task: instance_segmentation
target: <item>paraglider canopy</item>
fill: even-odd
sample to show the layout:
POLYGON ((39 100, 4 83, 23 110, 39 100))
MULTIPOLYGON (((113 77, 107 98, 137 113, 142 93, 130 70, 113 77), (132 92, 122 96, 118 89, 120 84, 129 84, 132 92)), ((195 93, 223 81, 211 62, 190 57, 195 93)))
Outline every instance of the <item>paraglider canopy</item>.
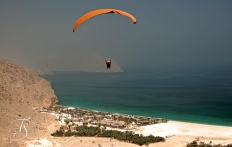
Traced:
POLYGON ((115 9, 96 9, 98 10, 94 10, 87 13, 82 16, 81 18, 76 21, 73 27, 73 32, 75 32, 76 28, 82 24, 82 23, 91 18, 98 15, 105 14, 109 14, 113 13, 114 14, 118 14, 123 15, 130 18, 133 22, 135 25, 136 23, 137 22, 135 17, 132 15, 124 11, 115 9))

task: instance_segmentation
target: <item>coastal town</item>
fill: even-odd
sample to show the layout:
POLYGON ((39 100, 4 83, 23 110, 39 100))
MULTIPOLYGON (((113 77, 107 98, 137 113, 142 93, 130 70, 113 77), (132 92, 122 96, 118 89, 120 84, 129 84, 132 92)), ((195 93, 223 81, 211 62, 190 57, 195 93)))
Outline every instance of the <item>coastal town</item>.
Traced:
POLYGON ((38 111, 42 113, 50 113, 56 116, 56 120, 60 122, 60 124, 71 123, 81 125, 85 124, 90 125, 104 126, 105 127, 121 129, 128 130, 132 130, 142 126, 150 125, 160 123, 165 123, 169 120, 162 118, 154 118, 150 117, 138 116, 122 114, 106 112, 98 111, 94 110, 90 110, 82 108, 74 108, 65 106, 57 105, 56 106, 48 107, 44 107, 38 111))

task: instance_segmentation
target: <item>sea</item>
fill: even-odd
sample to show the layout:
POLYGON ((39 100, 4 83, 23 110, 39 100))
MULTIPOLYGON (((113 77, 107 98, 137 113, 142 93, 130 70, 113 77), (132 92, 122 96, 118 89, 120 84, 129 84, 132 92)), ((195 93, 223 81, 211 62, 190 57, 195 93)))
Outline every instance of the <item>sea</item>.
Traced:
POLYGON ((177 121, 205 124, 227 126, 232 126, 232 69, 224 68, 214 68, 209 68, 128 68, 124 69, 124 72, 91 72, 59 71, 53 72, 55 75, 45 75, 44 78, 51 82, 52 87, 57 95, 60 106, 61 105, 73 107, 79 107, 87 109, 116 113, 133 115, 160 118, 177 121))

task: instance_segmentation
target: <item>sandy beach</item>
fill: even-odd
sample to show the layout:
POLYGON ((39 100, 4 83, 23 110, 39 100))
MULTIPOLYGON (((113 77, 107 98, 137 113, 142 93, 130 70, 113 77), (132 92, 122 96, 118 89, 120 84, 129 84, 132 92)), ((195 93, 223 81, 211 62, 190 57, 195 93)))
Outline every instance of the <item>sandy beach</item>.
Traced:
POLYGON ((220 126, 212 125, 200 124, 183 122, 173 121, 168 121, 167 123, 163 123, 147 126, 140 127, 140 129, 134 132, 141 133, 144 135, 149 135, 151 134, 155 136, 160 136, 165 137, 168 142, 172 142, 174 144, 175 142, 179 142, 188 143, 195 140, 200 141, 207 143, 212 142, 212 144, 221 144, 223 145, 232 143, 232 127, 220 126))
MULTIPOLYGON (((200 124, 183 122, 173 121, 169 121, 166 123, 162 123, 146 126, 139 127, 139 128, 133 131, 136 133, 140 133, 144 135, 149 135, 151 134, 155 136, 160 136, 165 137, 166 141, 157 143, 149 144, 149 147, 164 147, 168 146, 177 147, 185 147, 189 143, 195 140, 199 142, 202 142, 214 144, 222 144, 220 145, 232 144, 232 127, 220 126, 200 124)), ((109 146, 120 147, 125 147, 123 146, 131 147, 135 147, 139 145, 124 142, 113 139, 108 138, 86 137, 54 137, 50 136, 46 138, 42 138, 39 140, 34 140, 26 141, 27 147, 40 147, 44 146, 53 147, 59 146, 66 147, 70 147, 74 145, 74 143, 76 147, 86 146, 84 147, 95 147, 100 145, 103 147, 109 146)), ((52 127, 48 127, 51 132, 53 131, 52 127)), ((51 124, 51 126, 53 125, 55 124, 51 124)))
POLYGON ((211 125, 202 124, 192 123, 183 122, 175 121, 169 121, 166 123, 161 123, 153 125, 139 127, 142 129, 137 132, 144 134, 142 135, 149 135, 151 134, 156 136, 169 137, 176 135, 182 135, 201 136, 215 137, 219 136, 228 137, 232 137, 232 127, 221 126, 211 125))

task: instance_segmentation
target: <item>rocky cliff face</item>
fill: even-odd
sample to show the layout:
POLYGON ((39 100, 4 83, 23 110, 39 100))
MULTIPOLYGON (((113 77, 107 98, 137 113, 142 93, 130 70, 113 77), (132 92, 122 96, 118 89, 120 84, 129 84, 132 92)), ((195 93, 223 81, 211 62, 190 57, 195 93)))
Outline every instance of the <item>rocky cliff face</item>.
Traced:
MULTIPOLYGON (((11 141, 17 138, 23 137, 27 132, 28 134, 27 138, 34 137, 36 136, 41 138, 41 134, 46 134, 47 126, 54 118, 47 114, 42 114, 35 110, 44 107, 55 105, 58 101, 50 82, 28 71, 22 67, 12 64, 4 60, 0 59, 0 145, 1 141, 5 143, 14 144, 14 146, 18 146, 11 141), (23 119, 24 118, 31 118, 27 121, 31 123, 26 126, 27 130, 22 127, 22 132, 15 135, 13 133, 20 127, 18 124, 15 131, 11 124, 13 120, 23 119)), ((19 124, 21 120, 19 120, 19 124)))
POLYGON ((25 69, 7 62, 4 60, 0 59, 0 100, 9 103, 16 102, 20 104, 25 104, 29 106, 35 106, 39 107, 50 106, 55 104, 58 102, 57 98, 54 93, 54 91, 51 87, 51 83, 46 80, 36 75, 31 73, 25 69))

